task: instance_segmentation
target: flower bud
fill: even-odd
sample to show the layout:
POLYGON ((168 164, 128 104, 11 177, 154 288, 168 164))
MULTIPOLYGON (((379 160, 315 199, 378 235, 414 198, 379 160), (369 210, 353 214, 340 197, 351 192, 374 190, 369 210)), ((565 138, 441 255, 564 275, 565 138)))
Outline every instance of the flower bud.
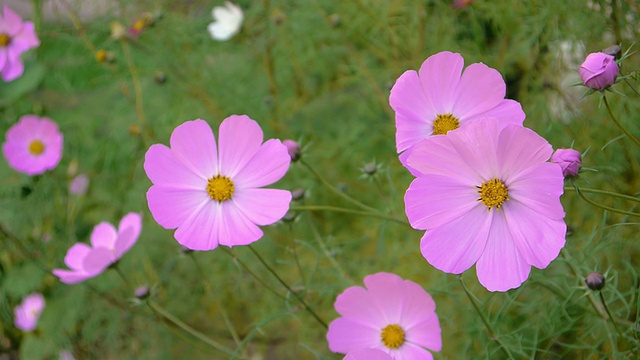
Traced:
POLYGON ((69 186, 69 192, 74 195, 81 196, 85 195, 88 189, 89 183, 89 177, 85 174, 80 174, 74 177, 69 186))
POLYGON ((595 90, 602 90, 614 84, 617 76, 619 72, 619 68, 615 60, 614 56, 602 52, 590 53, 580 67, 579 72, 585 86, 595 90))
POLYGON ((150 290, 148 286, 146 284, 135 289, 134 294, 137 299, 143 300, 149 297, 150 293, 150 290))
POLYGON ((305 189, 301 188, 297 188, 292 191, 292 200, 294 201, 303 199, 305 195, 305 189))
POLYGON ((597 272, 594 272, 590 274, 585 278, 585 282, 589 289, 594 290, 601 290, 605 285, 605 278, 602 274, 597 272))
POLYGON ((614 56, 615 59, 619 59, 622 51, 620 46, 618 45, 612 45, 602 50, 603 53, 608 54, 614 56))
POLYGON ((375 163, 371 162, 372 163, 366 163, 362 169, 363 172, 367 175, 373 175, 377 172, 378 168, 378 167, 375 163))
POLYGON ((557 149, 551 157, 551 162, 555 163, 561 166, 564 177, 573 177, 578 175, 581 165, 581 154, 579 151, 572 149, 557 149))
POLYGON ((283 143, 286 147, 291 158, 291 161, 295 162, 296 161, 300 158, 301 154, 300 153, 300 145, 295 141, 287 139, 283 141, 283 143))

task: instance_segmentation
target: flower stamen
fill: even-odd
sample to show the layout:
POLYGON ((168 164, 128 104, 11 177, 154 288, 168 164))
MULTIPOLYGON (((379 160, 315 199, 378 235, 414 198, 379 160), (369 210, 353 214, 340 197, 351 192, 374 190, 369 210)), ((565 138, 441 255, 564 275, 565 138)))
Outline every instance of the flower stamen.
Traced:
POLYGON ((39 155, 43 153, 45 149, 45 147, 44 143, 39 140, 33 140, 29 145, 29 152, 33 155, 39 155))
POLYGON ((381 333, 381 339, 383 343, 387 348, 392 349, 397 349, 402 346, 405 341, 405 333, 403 329, 399 325, 395 324, 390 324, 383 329, 381 333))
POLYGON ((229 177, 218 175, 208 180, 206 189, 208 194, 211 199, 216 201, 221 202, 231 199, 234 193, 235 188, 233 183, 229 177))
POLYGON ((436 118, 433 123, 433 135, 446 135, 449 131, 457 129, 460 125, 459 120, 451 114, 439 114, 436 118))
POLYGON ((9 35, 4 33, 0 33, 0 47, 4 47, 9 45, 11 41, 11 39, 9 35))
POLYGON ((480 186, 477 186, 480 197, 478 200, 488 207, 488 211, 495 207, 497 210, 501 207, 505 201, 509 200, 508 193, 508 189, 504 183, 500 179, 494 178, 484 183, 480 186))

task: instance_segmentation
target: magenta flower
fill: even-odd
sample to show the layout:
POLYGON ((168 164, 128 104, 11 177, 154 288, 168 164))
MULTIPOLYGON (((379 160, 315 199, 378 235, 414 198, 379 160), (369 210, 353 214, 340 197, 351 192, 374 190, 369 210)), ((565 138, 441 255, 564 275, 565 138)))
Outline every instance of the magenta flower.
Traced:
POLYGON ((25 298, 14 310, 15 326, 22 331, 29 332, 35 330, 39 318, 45 306, 45 299, 40 293, 33 293, 25 298))
POLYGON ((433 300, 429 294, 417 284, 391 273, 378 273, 365 277, 364 282, 366 289, 358 286, 350 287, 338 296, 334 306, 337 312, 342 316, 330 323, 327 335, 330 350, 339 353, 349 353, 363 349, 376 349, 384 351, 394 359, 433 359, 430 351, 440 351, 442 346, 441 341, 441 331, 433 300))
POLYGON ((205 121, 199 119, 185 122, 174 130, 170 138, 171 148, 158 144, 152 145, 146 154, 144 168, 153 185, 147 193, 148 206, 155 220, 166 229, 177 229, 174 236, 179 243, 192 250, 211 250, 219 245, 232 246, 249 244, 261 238, 263 233, 259 226, 272 224, 282 218, 288 210, 292 194, 286 190, 260 188, 277 181, 285 175, 290 163, 290 157, 286 148, 279 140, 271 139, 263 143, 263 133, 258 123, 244 115, 232 115, 222 122, 219 129, 218 147, 211 128, 205 121))
POLYGON ((63 136, 60 132, 56 123, 47 117, 40 118, 34 115, 25 115, 20 118, 19 122, 11 127, 6 134, 6 140, 2 146, 3 153, 9 164, 15 170, 31 176, 41 174, 48 170, 54 169, 60 161, 62 156, 63 136))
POLYGON ((345 356, 343 360, 394 360, 393 357, 384 351, 379 349, 369 348, 365 348, 361 349, 358 349, 350 352, 345 356))
POLYGON ((0 73, 5 82, 11 81, 21 76, 24 71, 24 66, 20 57, 21 54, 31 48, 37 47, 40 43, 35 32, 33 22, 23 22, 21 18, 6 5, 4 7, 4 14, 0 16, 0 73))
MULTIPOLYGON (((389 102, 396 114, 396 145, 398 153, 406 152, 399 157, 404 166, 410 153, 410 149, 423 139, 433 135, 441 135, 482 118, 493 117, 507 123, 523 124, 525 116, 520 104, 513 100, 505 99, 506 85, 499 72, 481 63, 475 63, 468 66, 463 73, 464 60, 460 54, 448 52, 440 52, 426 59, 418 72, 409 69, 399 77, 391 90, 389 102)), ((407 168, 415 175, 413 169, 407 168)))
POLYGON ((120 222, 117 230, 111 223, 103 222, 95 226, 91 235, 91 247, 83 243, 76 243, 69 249, 64 259, 65 263, 71 270, 59 269, 54 269, 53 274, 66 284, 74 284, 96 276, 100 274, 111 265, 117 262, 135 243, 140 235, 142 224, 142 220, 140 214, 136 213, 127 213, 120 222))
POLYGON ((555 163, 561 166, 562 172, 565 177, 572 177, 578 174, 582 164, 581 155, 579 151, 572 149, 557 149, 551 157, 551 162, 555 163))
POLYGON ((585 86, 595 90, 602 90, 614 84, 619 72, 619 68, 616 62, 614 56, 601 52, 596 52, 588 55, 580 67, 579 72, 585 86))
POLYGON ((563 191, 563 177, 560 167, 548 161, 552 153, 551 145, 532 130, 516 125, 505 125, 493 118, 470 124, 445 136, 431 138, 416 145, 408 159, 408 164, 422 173, 411 184, 405 195, 406 213, 411 225, 416 229, 427 230, 421 241, 422 254, 431 265, 445 272, 459 274, 470 268, 475 263, 479 282, 490 291, 503 291, 520 286, 527 279, 531 266, 543 269, 558 255, 565 242, 566 225, 563 220, 565 214, 559 198, 563 191))

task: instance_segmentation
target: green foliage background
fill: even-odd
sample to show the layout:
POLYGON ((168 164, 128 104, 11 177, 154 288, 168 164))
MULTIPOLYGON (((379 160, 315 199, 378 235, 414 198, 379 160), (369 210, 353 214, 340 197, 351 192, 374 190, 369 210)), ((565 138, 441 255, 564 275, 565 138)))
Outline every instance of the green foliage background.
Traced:
MULTIPOLYGON (((304 145, 303 160, 337 188, 395 218, 405 219, 402 197, 412 178, 397 161, 393 112, 388 104, 389 91, 396 78, 409 69, 418 69, 427 56, 446 50, 462 53, 466 63, 482 62, 502 73, 507 83, 508 97, 520 101, 528 117, 524 124, 546 138, 555 148, 572 147, 585 153, 580 186, 632 195, 638 193, 638 152, 611 122, 595 95, 583 99, 577 69, 586 54, 619 42, 626 51, 639 35, 638 4, 634 1, 476 1, 465 9, 454 9, 449 1, 355 0, 289 0, 237 1, 246 14, 241 33, 225 43, 211 40, 205 27, 211 22, 211 1, 116 1, 108 12, 91 19, 70 20, 86 3, 69 1, 59 9, 58 20, 37 22, 41 46, 25 56, 26 72, 19 81, 0 85, 0 129, 3 133, 26 113, 55 119, 64 134, 64 156, 56 170, 31 179, 0 162, 0 350, 27 359, 53 359, 62 350, 71 350, 77 359, 124 359, 229 358, 169 324, 143 304, 132 301, 134 288, 145 283, 153 287, 152 300, 202 333, 254 359, 341 359, 328 350, 324 330, 264 268, 248 248, 219 249, 204 253, 184 254, 170 232, 156 224, 147 209, 145 194, 150 185, 142 167, 146 150, 153 143, 167 144, 173 128, 187 120, 203 118, 215 129, 230 114, 246 114, 260 123, 267 138, 296 139, 304 145), (82 284, 64 285, 50 273, 52 268, 61 268, 66 250, 77 241, 87 242, 93 226, 102 221, 117 222, 130 211, 143 212, 144 222, 141 239, 118 263, 127 283, 111 270, 82 284), (23 334, 13 326, 13 308, 30 292, 43 292, 48 303, 35 333, 23 334), (145 10, 159 16, 155 24, 131 42, 111 39, 110 23, 116 21, 128 26, 145 10), (86 172, 92 181, 86 197, 73 197, 67 190, 71 177, 86 172), (114 63, 106 64, 94 60, 97 48, 114 53, 114 63), (362 167, 371 161, 381 166, 375 177, 363 176, 362 167), (563 45, 574 47, 575 56, 562 51, 563 45), (235 344, 229 326, 236 332, 241 344, 235 344), (257 281, 254 272, 278 297, 257 281), (166 82, 156 81, 159 73, 166 75, 166 82), (132 79, 139 79, 139 92, 132 79)), ((473 269, 463 275, 504 346, 515 358, 556 359, 634 358, 638 354, 639 264, 638 220, 588 205, 569 189, 563 197, 570 233, 564 253, 545 270, 532 269, 530 279, 518 289, 503 293, 489 293, 478 284, 473 269), (625 337, 619 337, 610 320, 603 318, 600 298, 584 286, 584 277, 594 270, 606 273, 608 284, 602 292, 625 337)), ((294 220, 265 228, 265 237, 252 246, 327 323, 337 317, 332 301, 348 286, 362 285, 363 276, 384 270, 420 283, 435 299, 442 328, 443 349, 435 359, 508 358, 507 353, 490 337, 455 276, 437 271, 419 253, 420 232, 392 221, 333 212, 297 212, 294 220)), ((292 205, 331 205, 354 208, 321 184, 301 163, 294 163, 277 188, 305 188, 305 198, 292 205)), ((629 86, 620 82, 608 96, 619 119, 637 135, 640 102, 629 86)), ((636 204, 593 195, 596 201, 632 212, 636 204)), ((622 64, 627 75, 638 69, 639 57, 634 53, 622 64)), ((628 80, 637 89, 636 77, 628 80)))

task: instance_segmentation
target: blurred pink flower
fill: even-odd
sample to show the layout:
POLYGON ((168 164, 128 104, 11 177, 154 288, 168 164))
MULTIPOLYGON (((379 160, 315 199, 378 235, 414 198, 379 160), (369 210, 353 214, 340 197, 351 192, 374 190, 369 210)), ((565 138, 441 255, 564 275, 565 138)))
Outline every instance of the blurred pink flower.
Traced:
POLYGON ((456 8, 464 8, 471 5, 474 1, 475 0, 454 0, 452 5, 456 8))
POLYGON ((81 196, 85 195, 88 189, 89 183, 89 179, 88 175, 84 174, 80 174, 73 178, 69 186, 69 192, 74 195, 81 196))
POLYGON ((614 84, 620 69, 615 61, 615 56, 600 52, 589 54, 578 70, 585 86, 595 90, 602 90, 614 84))
POLYGON ((45 306, 45 299, 40 293, 33 293, 25 298, 14 310, 15 326, 22 331, 29 332, 35 330, 39 318, 45 306))
POLYGON ((582 162, 581 158, 581 154, 579 151, 572 149, 557 149, 551 157, 551 162, 555 163, 561 166, 564 177, 571 177, 576 176, 579 172, 582 162))
POLYGON ((69 249, 64 259, 65 263, 71 270, 59 269, 54 269, 53 274, 58 277, 63 282, 69 284, 77 283, 100 274, 111 265, 117 262, 135 243, 140 235, 142 224, 141 214, 135 213, 127 213, 120 222, 117 230, 112 224, 105 222, 100 223, 94 227, 91 237, 91 246, 83 243, 76 243, 69 249))
POLYGON ((263 133, 257 122, 244 115, 231 115, 220 124, 218 147, 210 126, 203 120, 188 121, 174 129, 170 140, 171 148, 160 144, 152 145, 146 154, 144 168, 153 185, 147 193, 148 206, 155 220, 166 229, 177 229, 174 235, 179 243, 193 250, 211 250, 219 245, 232 246, 249 244, 263 237, 263 231, 258 227, 275 223, 287 213, 291 199, 291 193, 285 190, 260 188, 277 181, 285 175, 290 163, 290 157, 285 146, 279 140, 271 139, 263 143, 263 133))
POLYGON ((565 214, 559 198, 562 194, 564 181, 560 167, 548 161, 552 153, 551 145, 532 130, 516 125, 505 125, 494 119, 486 119, 468 125, 445 136, 428 139, 416 145, 407 163, 421 173, 411 184, 405 195, 406 214, 412 227, 426 231, 421 241, 422 254, 431 265, 445 272, 459 274, 470 268, 475 262, 477 275, 481 284, 490 291, 503 291, 520 286, 529 277, 530 267, 545 268, 559 253, 565 242, 566 225, 563 220, 565 214))
POLYGON ((34 115, 25 115, 20 118, 19 122, 11 127, 6 134, 6 140, 2 146, 3 153, 9 164, 15 170, 31 176, 41 174, 48 170, 54 169, 60 161, 62 156, 63 136, 60 132, 56 123, 47 117, 40 118, 34 115))
POLYGON ((0 16, 0 72, 4 81, 9 82, 21 76, 24 71, 24 67, 20 55, 24 52, 31 48, 37 47, 40 43, 35 32, 33 22, 23 22, 21 18, 6 5, 4 7, 4 14, 0 16))
POLYGON ((358 286, 348 288, 337 297, 334 307, 341 316, 330 323, 327 335, 330 350, 339 353, 349 353, 366 349, 376 349, 384 351, 394 359, 433 359, 430 351, 441 351, 441 331, 433 300, 429 294, 417 284, 390 273, 378 273, 365 277, 364 282, 366 289, 358 286))
POLYGON ((369 348, 364 348, 352 351, 351 351, 345 356, 343 360, 395 360, 389 354, 384 351, 379 349, 369 348))
POLYGON ((493 117, 507 123, 523 124, 525 116, 520 104, 513 100, 505 99, 506 86, 500 72, 481 63, 470 64, 463 73, 464 60, 460 54, 444 51, 431 56, 424 61, 419 71, 409 70, 399 77, 391 90, 389 102, 396 114, 396 145, 402 164, 416 176, 415 170, 407 166, 406 159, 409 155, 412 147, 425 138, 435 135, 441 135, 482 118, 493 117))

